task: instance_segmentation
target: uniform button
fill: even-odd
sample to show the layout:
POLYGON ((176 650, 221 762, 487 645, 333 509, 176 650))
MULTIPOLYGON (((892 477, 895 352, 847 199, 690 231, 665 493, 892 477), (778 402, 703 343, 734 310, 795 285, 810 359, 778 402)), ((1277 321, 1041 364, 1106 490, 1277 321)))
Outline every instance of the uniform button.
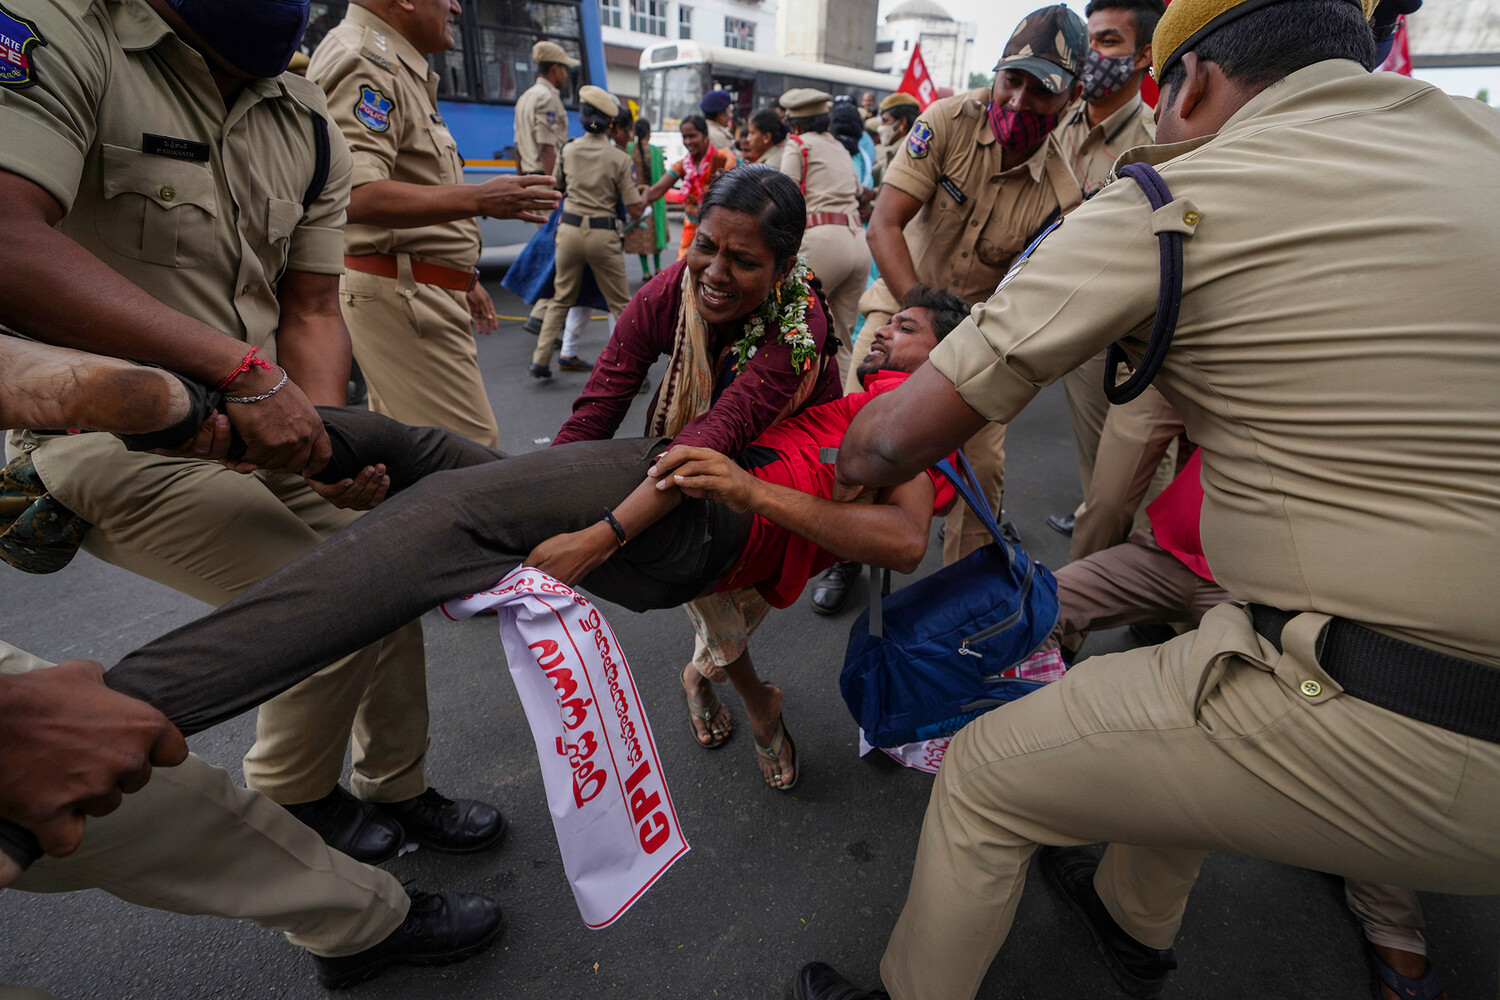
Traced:
POLYGON ((160 198, 164 201, 171 202, 175 197, 175 190, 169 186, 164 186, 160 189, 159 194, 160 198))
POLYGON ((241 288, 240 294, 243 295, 241 296, 250 294, 251 289, 251 285, 247 284, 241 288))
POLYGON ((1321 693, 1322 689, 1320 683, 1314 680, 1306 680, 1301 683, 1300 688, 1301 693, 1310 698, 1317 698, 1321 693))
POLYGON ((1190 225, 1196 225, 1200 218, 1199 213, 1190 210, 1183 215, 1183 223, 1190 225))

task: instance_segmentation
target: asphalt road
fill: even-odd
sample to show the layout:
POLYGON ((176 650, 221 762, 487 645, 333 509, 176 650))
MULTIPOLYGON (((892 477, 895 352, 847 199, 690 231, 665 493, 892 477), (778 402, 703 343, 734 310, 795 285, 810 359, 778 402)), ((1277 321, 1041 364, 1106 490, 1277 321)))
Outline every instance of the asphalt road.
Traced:
MULTIPOLYGON (((564 878, 529 735, 489 616, 454 624, 433 613, 425 618, 432 710, 431 782, 449 795, 486 797, 507 812, 511 831, 499 850, 465 858, 418 851, 388 865, 393 874, 423 886, 487 891, 504 901, 509 928, 495 948, 464 964, 438 969, 395 968, 352 995, 369 998, 619 997, 778 998, 800 963, 821 957, 868 986, 903 900, 931 778, 876 756, 858 759, 856 730, 836 690, 843 649, 858 602, 836 619, 815 616, 805 602, 772 616, 751 645, 759 671, 787 691, 787 721, 800 746, 805 776, 790 795, 769 791, 760 780, 747 727, 718 751, 701 750, 690 735, 677 674, 692 652, 691 629, 680 610, 637 615, 603 605, 635 672, 691 850, 619 923, 598 933, 583 927, 564 878)), ((62 998, 321 997, 306 958, 274 933, 235 921, 146 911, 94 891, 56 897, 0 893, 0 982, 41 987, 62 998)), ((1357 998, 1371 995, 1360 932, 1343 904, 1341 882, 1327 875, 1218 854, 1210 859, 1188 906, 1168 998, 1357 998)), ((0 637, 52 660, 90 656, 109 664, 134 647, 207 610, 202 604, 85 556, 55 576, 31 577, 0 566, 0 637)), ((1082 929, 1034 872, 1012 934, 979 993, 988 1000, 1087 1000, 1119 996, 1082 929)), ((1007 511, 1033 555, 1053 567, 1065 561, 1066 542, 1043 525, 1045 515, 1071 510, 1079 498, 1071 433, 1061 388, 1052 387, 1012 424, 1007 443, 1007 511)), ((586 376, 565 373, 542 385, 524 373, 534 340, 511 321, 480 343, 480 357, 507 451, 541 448, 558 427, 586 376)), ((1425 895, 1433 959, 1455 1000, 1496 996, 1500 906, 1494 898, 1425 895)), ((195 752, 235 773, 253 735, 249 714, 192 739, 195 752)), ((1129 638, 1117 631, 1092 638, 1094 652, 1123 648, 1129 638)), ((583 341, 590 358, 604 345, 604 323, 595 322, 583 341)), ((521 315, 525 308, 491 282, 501 314, 521 315)), ((645 416, 642 396, 621 431, 637 434, 645 416)), ((935 544, 920 573, 939 563, 935 544)))

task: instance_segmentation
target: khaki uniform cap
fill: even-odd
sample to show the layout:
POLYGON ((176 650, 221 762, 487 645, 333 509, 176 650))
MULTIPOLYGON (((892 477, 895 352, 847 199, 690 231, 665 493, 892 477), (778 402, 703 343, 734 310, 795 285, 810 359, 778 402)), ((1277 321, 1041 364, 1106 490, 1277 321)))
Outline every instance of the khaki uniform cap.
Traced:
POLYGON ((559 63, 569 67, 576 67, 580 65, 580 61, 572 57, 559 45, 553 42, 541 41, 533 46, 531 52, 533 62, 538 64, 543 63, 559 63))
POLYGON ((911 95, 903 92, 897 92, 890 95, 880 102, 879 111, 886 111, 902 106, 921 107, 920 102, 911 95))
MULTIPOLYGON (((1278 0, 1180 0, 1176 4, 1170 5, 1158 24, 1153 35, 1153 79, 1160 81, 1177 57, 1220 28, 1237 19, 1278 0)), ((1378 0, 1349 0, 1358 4, 1367 20, 1372 16, 1378 0)))
POLYGON ((589 85, 581 88, 579 94, 580 100, 612 118, 619 114, 620 106, 613 96, 603 89, 596 86, 589 85))
POLYGON ((833 97, 829 93, 810 88, 798 88, 783 93, 778 101, 791 117, 810 117, 830 112, 833 97))

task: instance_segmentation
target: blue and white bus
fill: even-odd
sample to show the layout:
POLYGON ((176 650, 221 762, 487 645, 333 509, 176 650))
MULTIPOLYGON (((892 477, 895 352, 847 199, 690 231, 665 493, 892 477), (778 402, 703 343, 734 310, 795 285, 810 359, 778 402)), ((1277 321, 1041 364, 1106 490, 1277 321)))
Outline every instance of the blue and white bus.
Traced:
MULTIPOLYGON (((463 11, 454 26, 455 48, 429 59, 439 76, 438 105, 465 161, 465 176, 473 184, 496 174, 515 172, 514 102, 536 79, 529 51, 537 41, 548 40, 559 44, 582 64, 571 73, 561 98, 570 110, 570 132, 581 134, 576 118, 578 88, 587 84, 606 86, 606 68, 597 0, 463 0, 463 11)), ((341 0, 314 0, 303 49, 310 54, 324 35, 343 18, 347 4, 341 0)), ((480 220, 486 248, 524 244, 534 227, 524 223, 480 220)))

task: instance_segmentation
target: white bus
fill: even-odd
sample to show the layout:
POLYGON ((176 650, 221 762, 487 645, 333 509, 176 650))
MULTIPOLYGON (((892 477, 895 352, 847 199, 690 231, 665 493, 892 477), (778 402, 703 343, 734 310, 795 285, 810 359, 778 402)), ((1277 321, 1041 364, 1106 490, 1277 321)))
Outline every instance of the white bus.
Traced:
POLYGON ((686 154, 678 129, 683 118, 700 113, 699 102, 703 95, 714 89, 725 89, 734 95, 736 122, 743 122, 753 111, 772 105, 783 92, 797 88, 815 88, 837 96, 847 94, 857 102, 863 92, 874 91, 877 101, 892 93, 901 82, 896 77, 872 71, 765 55, 753 52, 684 40, 651 45, 640 54, 640 114, 653 126, 652 143, 663 148, 669 165, 686 154))

